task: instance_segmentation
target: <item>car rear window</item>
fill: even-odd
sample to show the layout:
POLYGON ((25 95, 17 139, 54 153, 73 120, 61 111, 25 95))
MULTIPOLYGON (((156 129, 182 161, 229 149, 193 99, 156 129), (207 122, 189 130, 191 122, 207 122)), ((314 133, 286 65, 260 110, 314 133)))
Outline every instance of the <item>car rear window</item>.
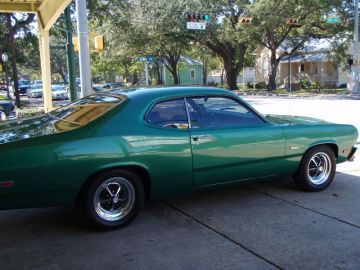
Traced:
POLYGON ((21 120, 7 121, 0 123, 0 144, 30 138, 68 131, 81 127, 95 120, 123 102, 127 98, 124 96, 92 95, 60 108, 43 115, 36 117, 21 120))

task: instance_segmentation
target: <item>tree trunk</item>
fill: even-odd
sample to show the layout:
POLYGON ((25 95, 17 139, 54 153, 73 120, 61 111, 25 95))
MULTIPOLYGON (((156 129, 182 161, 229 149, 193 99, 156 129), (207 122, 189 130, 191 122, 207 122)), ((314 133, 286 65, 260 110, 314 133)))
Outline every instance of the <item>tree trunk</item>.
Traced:
POLYGON ((267 88, 269 91, 276 90, 277 85, 276 83, 276 79, 278 68, 279 63, 281 58, 276 59, 276 50, 271 50, 270 66, 270 70, 268 76, 268 81, 267 88))
POLYGON ((136 85, 138 82, 138 78, 137 73, 135 70, 133 73, 133 77, 132 86, 136 85))
POLYGON ((7 25, 9 33, 9 44, 10 60, 13 72, 14 91, 15 97, 15 103, 18 108, 20 108, 21 107, 19 91, 18 76, 18 72, 16 62, 16 53, 14 37, 14 32, 12 27, 11 20, 12 13, 8 13, 7 16, 7 25))
POLYGON ((160 67, 158 62, 157 60, 155 61, 156 65, 157 79, 157 83, 158 85, 162 84, 162 77, 160 71, 160 67))
POLYGON ((177 69, 176 65, 172 67, 172 71, 171 69, 170 71, 173 77, 173 81, 174 85, 178 85, 180 83, 179 81, 178 72, 177 74, 177 69))
POLYGON ((224 67, 226 75, 226 80, 228 87, 229 90, 238 90, 237 82, 237 78, 241 69, 239 68, 243 66, 243 61, 239 61, 237 64, 233 64, 235 63, 235 59, 232 57, 229 59, 224 60, 224 67))
POLYGON ((205 59, 203 59, 203 65, 202 69, 203 77, 203 85, 206 85, 207 83, 208 67, 208 61, 205 59))
POLYGON ((221 76, 220 80, 221 78, 220 85, 222 87, 223 87, 224 81, 224 69, 222 69, 221 72, 221 76))
POLYGON ((167 55, 164 55, 164 56, 168 63, 164 62, 165 67, 169 70, 173 77, 173 81, 174 85, 178 85, 180 82, 177 71, 177 64, 181 53, 179 52, 171 53, 173 52, 167 52, 167 55))
POLYGON ((229 43, 219 43, 221 42, 212 43, 208 41, 204 44, 214 53, 222 58, 224 65, 228 87, 229 90, 238 90, 237 83, 237 78, 241 69, 244 64, 245 55, 247 48, 244 43, 240 43, 235 47, 229 43))

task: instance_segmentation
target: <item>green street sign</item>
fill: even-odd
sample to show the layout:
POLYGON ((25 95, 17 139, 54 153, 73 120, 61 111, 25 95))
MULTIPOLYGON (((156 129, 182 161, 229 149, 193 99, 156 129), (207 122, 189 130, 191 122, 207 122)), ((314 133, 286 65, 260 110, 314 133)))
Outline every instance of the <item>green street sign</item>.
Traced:
POLYGON ((326 23, 333 24, 339 24, 341 23, 341 19, 338 17, 330 17, 332 18, 327 18, 326 21, 326 23))
POLYGON ((155 56, 151 55, 147 55, 149 56, 145 56, 137 57, 137 61, 140 62, 153 62, 155 60, 155 56))

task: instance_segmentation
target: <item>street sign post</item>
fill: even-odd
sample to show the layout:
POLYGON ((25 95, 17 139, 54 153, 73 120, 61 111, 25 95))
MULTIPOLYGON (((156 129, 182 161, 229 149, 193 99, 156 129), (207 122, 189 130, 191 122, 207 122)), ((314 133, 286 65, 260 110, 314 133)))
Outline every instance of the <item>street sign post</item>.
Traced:
POLYGON ((187 22, 187 29, 190 30, 205 30, 206 28, 206 21, 202 21, 204 22, 187 22))

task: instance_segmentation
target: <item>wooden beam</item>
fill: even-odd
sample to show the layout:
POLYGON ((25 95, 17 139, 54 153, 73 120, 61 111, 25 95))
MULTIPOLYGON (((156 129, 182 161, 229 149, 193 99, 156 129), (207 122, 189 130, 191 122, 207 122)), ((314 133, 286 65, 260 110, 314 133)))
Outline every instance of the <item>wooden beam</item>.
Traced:
POLYGON ((44 0, 38 9, 38 13, 41 18, 41 20, 43 24, 44 30, 50 30, 51 26, 55 23, 58 18, 67 6, 70 4, 71 0, 44 0))
POLYGON ((50 56, 49 33, 49 31, 43 29, 42 25, 40 23, 38 24, 39 30, 39 44, 40 56, 41 68, 43 84, 43 94, 44 106, 45 112, 48 112, 52 110, 52 102, 51 79, 51 73, 50 56))
POLYGON ((22 2, 23 3, 9 2, 4 3, 0 1, 0 12, 7 13, 20 12, 35 13, 38 9, 40 6, 40 4, 34 3, 28 3, 22 2))

